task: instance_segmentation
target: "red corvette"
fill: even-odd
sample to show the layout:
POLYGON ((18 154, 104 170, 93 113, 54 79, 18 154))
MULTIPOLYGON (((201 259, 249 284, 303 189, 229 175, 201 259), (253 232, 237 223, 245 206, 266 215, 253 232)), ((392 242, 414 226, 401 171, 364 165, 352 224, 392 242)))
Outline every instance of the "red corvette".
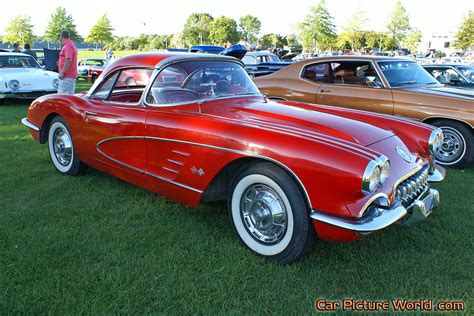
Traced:
POLYGON ((39 98, 30 105, 27 118, 22 120, 36 140, 42 144, 47 143, 52 161, 59 172, 68 175, 78 175, 85 164, 190 206, 203 202, 227 199, 231 224, 244 245, 258 254, 285 264, 296 260, 318 235, 322 239, 343 242, 350 241, 398 222, 411 223, 426 218, 439 203, 439 192, 429 187, 429 182, 440 181, 444 178, 444 169, 434 164, 431 154, 442 141, 442 132, 430 126, 383 115, 327 106, 317 106, 291 102, 272 102, 261 95, 237 59, 217 55, 177 54, 138 54, 123 58, 110 65, 87 93, 72 95, 50 95, 39 98), (142 78, 131 83, 123 84, 132 72, 134 78, 142 78))

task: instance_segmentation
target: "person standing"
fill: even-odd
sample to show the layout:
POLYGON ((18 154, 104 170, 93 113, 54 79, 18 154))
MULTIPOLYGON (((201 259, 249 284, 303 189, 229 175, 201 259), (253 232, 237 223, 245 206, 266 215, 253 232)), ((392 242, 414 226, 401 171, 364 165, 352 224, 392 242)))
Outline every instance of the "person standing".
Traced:
POLYGON ((18 43, 14 43, 13 46, 13 51, 11 52, 17 53, 21 53, 19 46, 19 45, 18 43))
POLYGON ((77 75, 77 49, 75 45, 70 38, 70 34, 67 30, 63 30, 60 37, 62 46, 59 57, 58 65, 59 77, 58 93, 69 94, 74 94, 75 90, 77 75))
POLYGON ((31 48, 30 44, 25 44, 23 53, 26 54, 30 55, 31 56, 36 60, 37 60, 37 56, 36 52, 34 52, 31 48))

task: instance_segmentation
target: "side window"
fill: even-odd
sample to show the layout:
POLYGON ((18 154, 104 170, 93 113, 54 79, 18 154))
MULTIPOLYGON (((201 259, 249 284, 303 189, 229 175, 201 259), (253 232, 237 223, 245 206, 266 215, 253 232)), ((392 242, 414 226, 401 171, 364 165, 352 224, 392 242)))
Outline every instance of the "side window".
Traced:
POLYGON ((320 63, 322 64, 314 64, 306 67, 303 73, 303 78, 305 78, 312 81, 323 83, 330 83, 330 77, 329 64, 325 63, 320 63))
POLYGON ((93 98, 103 99, 105 100, 108 96, 117 78, 118 74, 116 71, 113 75, 105 79, 103 83, 100 86, 92 95, 93 98))
POLYGON ((376 71, 373 66, 370 62, 352 61, 348 62, 332 63, 331 65, 334 78, 334 83, 338 84, 349 85, 363 86, 370 87, 381 87, 382 83, 376 71))
POLYGON ((106 100, 111 102, 128 103, 138 103, 149 80, 153 72, 153 69, 143 69, 138 68, 134 69, 129 69, 119 70, 105 80, 92 95, 92 98, 106 100))
POLYGON ((121 71, 120 75, 114 90, 120 88, 126 88, 130 89, 137 88, 144 88, 147 84, 152 74, 153 70, 149 69, 127 69, 121 71))
POLYGON ((244 56, 242 59, 243 63, 247 65, 251 65, 256 64, 256 61, 254 57, 252 56, 244 56))

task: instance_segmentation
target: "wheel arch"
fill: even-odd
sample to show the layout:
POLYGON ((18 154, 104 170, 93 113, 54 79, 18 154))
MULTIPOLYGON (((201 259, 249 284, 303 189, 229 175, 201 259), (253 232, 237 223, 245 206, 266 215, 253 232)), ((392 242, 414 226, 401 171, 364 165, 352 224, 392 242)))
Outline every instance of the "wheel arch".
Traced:
POLYGON ((51 112, 53 113, 48 114, 46 118, 44 120, 40 129, 40 144, 44 144, 47 142, 48 138, 48 132, 52 121, 56 116, 60 116, 61 115, 55 112, 51 112))
POLYGON ((241 172, 244 167, 260 162, 269 162, 279 167, 283 170, 293 179, 302 195, 308 210, 312 208, 309 196, 303 184, 296 174, 287 166, 280 162, 267 157, 242 157, 230 162, 221 169, 214 177, 204 191, 201 197, 201 203, 223 200, 227 199, 229 189, 235 177, 241 172))
POLYGON ((462 124, 468 128, 474 133, 474 126, 473 126, 467 122, 466 121, 454 118, 446 117, 430 117, 420 121, 423 123, 430 124, 430 126, 433 122, 442 120, 446 121, 450 121, 455 122, 462 124))

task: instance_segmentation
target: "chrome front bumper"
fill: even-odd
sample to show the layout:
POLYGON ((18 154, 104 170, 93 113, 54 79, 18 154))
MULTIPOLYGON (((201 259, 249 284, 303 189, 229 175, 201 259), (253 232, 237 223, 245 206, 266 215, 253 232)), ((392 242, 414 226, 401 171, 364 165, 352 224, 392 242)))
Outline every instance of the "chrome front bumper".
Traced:
POLYGON ((409 206, 405 207, 400 203, 396 203, 388 209, 373 205, 366 215, 359 219, 352 219, 339 217, 315 211, 310 215, 311 219, 321 222, 345 229, 363 233, 368 233, 382 229, 395 223, 399 222, 405 225, 410 225, 423 220, 439 205, 439 193, 436 189, 429 188, 424 192, 409 206))

